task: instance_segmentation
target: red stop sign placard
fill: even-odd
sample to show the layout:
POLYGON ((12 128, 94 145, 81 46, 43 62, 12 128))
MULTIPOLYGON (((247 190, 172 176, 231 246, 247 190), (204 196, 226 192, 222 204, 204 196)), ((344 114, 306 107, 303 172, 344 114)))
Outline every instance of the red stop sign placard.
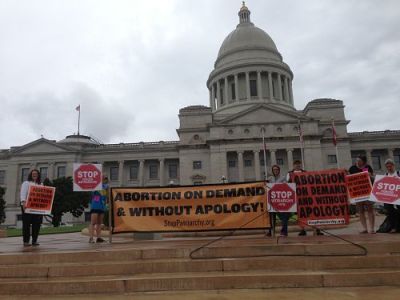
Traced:
POLYGON ((296 212, 297 210, 296 200, 295 183, 276 183, 274 184, 268 184, 269 189, 268 191, 268 195, 269 211, 274 212, 296 212))
POLYGON ((373 187, 371 194, 372 195, 372 199, 378 202, 389 203, 393 203, 400 200, 400 177, 381 176, 377 175, 373 187))
POLYGON ((87 191, 101 189, 102 179, 102 173, 101 168, 94 164, 74 164, 74 185, 75 189, 73 190, 78 190, 87 191))

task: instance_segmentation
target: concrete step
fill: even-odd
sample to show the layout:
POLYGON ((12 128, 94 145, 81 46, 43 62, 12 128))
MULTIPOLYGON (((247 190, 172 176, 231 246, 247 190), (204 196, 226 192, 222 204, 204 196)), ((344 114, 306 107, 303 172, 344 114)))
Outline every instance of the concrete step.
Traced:
POLYGON ((3 295, 43 295, 111 293, 115 294, 152 291, 191 290, 244 289, 267 288, 332 287, 383 286, 381 285, 399 286, 400 269, 375 269, 358 269, 311 271, 300 270, 296 271, 246 271, 234 272, 230 271, 222 272, 172 273, 143 274, 127 276, 101 276, 79 277, 58 277, 46 279, 39 278, 19 279, 2 279, 0 283, 0 290, 3 295))
MULTIPOLYGON (((12 254, 4 254, 0 255, 0 265, 32 264, 33 261, 42 264, 78 262, 84 263, 102 261, 125 261, 163 259, 188 258, 191 251, 197 248, 192 245, 184 244, 171 246, 171 243, 159 243, 156 247, 127 249, 117 249, 107 248, 107 245, 91 250, 63 252, 36 252, 12 254)), ((293 243, 288 243, 288 240, 284 240, 277 244, 272 244, 271 241, 266 242, 259 239, 255 241, 251 240, 245 241, 241 245, 236 244, 232 245, 229 241, 222 241, 200 250, 194 253, 192 257, 206 259, 250 257, 272 255, 290 255, 294 256, 309 255, 359 255, 363 254, 363 250, 347 243, 339 243, 331 241, 312 244, 305 238, 299 242, 293 243)), ((369 255, 392 254, 400 254, 400 241, 386 242, 367 241, 358 243, 367 249, 369 255)), ((205 239, 204 244, 209 241, 205 239)))
POLYGON ((202 259, 198 260, 184 259, 174 259, 122 261, 87 262, 38 264, 8 265, 4 265, 0 266, 0 279, 9 278, 47 278, 71 276, 125 275, 160 273, 174 273, 224 271, 270 270, 282 271, 287 270, 330 270, 376 268, 400 268, 400 256, 384 255, 374 255, 370 256, 335 256, 331 257, 309 256, 278 256, 230 259, 202 259))

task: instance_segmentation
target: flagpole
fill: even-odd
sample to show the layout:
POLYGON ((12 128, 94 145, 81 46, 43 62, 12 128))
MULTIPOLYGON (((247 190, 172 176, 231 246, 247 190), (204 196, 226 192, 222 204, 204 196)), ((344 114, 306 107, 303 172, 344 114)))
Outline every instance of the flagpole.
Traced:
POLYGON ((301 154, 302 165, 302 169, 305 170, 304 153, 304 143, 303 134, 301 126, 300 119, 298 119, 298 125, 299 135, 301 154))
POLYGON ((265 176, 264 180, 266 181, 267 179, 267 167, 266 152, 265 136, 264 135, 265 131, 265 127, 263 127, 261 128, 262 136, 263 148, 264 164, 264 175, 265 173, 264 178, 265 176))
POLYGON ((78 137, 80 134, 80 111, 81 113, 80 105, 77 107, 79 108, 78 111, 78 137))
POLYGON ((337 139, 335 126, 333 117, 332 119, 332 132, 333 142, 335 146, 336 157, 337 165, 338 170, 339 168, 339 157, 338 152, 337 139))

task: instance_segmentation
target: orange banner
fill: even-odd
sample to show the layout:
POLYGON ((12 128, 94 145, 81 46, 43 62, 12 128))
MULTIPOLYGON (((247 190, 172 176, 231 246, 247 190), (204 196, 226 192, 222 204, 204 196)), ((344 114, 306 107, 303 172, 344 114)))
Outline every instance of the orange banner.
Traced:
POLYGON ((372 187, 369 172, 361 172, 356 174, 346 175, 346 179, 348 194, 351 203, 356 203, 358 202, 370 200, 371 190, 372 192, 372 187))
POLYGON ((55 192, 55 188, 53 187, 37 185, 30 185, 29 188, 27 200, 25 208, 26 213, 46 215, 50 215, 51 213, 55 192))
POLYGON ((113 233, 130 232, 154 232, 177 231, 204 231, 238 229, 252 229, 269 227, 269 216, 267 212, 266 195, 266 189, 263 181, 254 183, 210 185, 156 188, 112 188, 111 193, 113 213, 113 233))
POLYGON ((325 170, 310 172, 304 172, 292 173, 292 180, 296 185, 298 218, 300 225, 312 225, 316 226, 325 225, 340 225, 349 224, 349 209, 347 192, 345 174, 345 170, 325 170))

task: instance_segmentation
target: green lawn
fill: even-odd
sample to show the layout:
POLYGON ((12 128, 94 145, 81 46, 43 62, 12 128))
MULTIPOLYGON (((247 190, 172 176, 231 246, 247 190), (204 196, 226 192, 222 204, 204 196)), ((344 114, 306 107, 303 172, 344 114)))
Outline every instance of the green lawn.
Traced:
MULTIPOLYGON (((71 226, 53 227, 45 227, 41 228, 40 233, 41 235, 48 234, 55 234, 66 233, 79 232, 84 228, 88 226, 87 224, 80 224, 71 226)), ((7 229, 7 236, 10 237, 22 236, 22 229, 7 229)))

